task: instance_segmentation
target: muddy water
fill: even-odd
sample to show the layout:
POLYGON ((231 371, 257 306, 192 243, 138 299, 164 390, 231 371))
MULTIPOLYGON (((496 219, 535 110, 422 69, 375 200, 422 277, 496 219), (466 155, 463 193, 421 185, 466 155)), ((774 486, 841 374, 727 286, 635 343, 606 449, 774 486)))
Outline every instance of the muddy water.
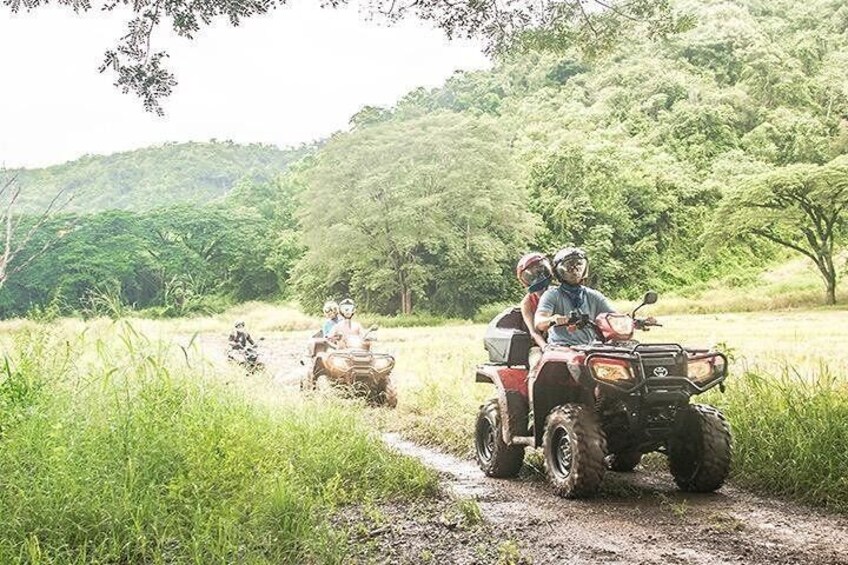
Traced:
MULTIPOLYGON (((397 451, 418 459, 441 474, 448 498, 425 510, 413 504, 382 509, 395 523, 373 540, 383 547, 361 558, 362 562, 395 563, 421 563, 425 554, 439 563, 496 563, 496 548, 506 540, 516 540, 524 563, 545 564, 757 564, 848 565, 848 519, 761 497, 727 486, 711 496, 679 493, 667 473, 638 468, 634 474, 607 473, 601 495, 590 500, 564 500, 552 494, 541 479, 507 480, 486 478, 473 461, 466 461, 404 440, 389 433, 383 439, 397 451), (476 529, 447 528, 440 517, 455 498, 477 500, 486 524, 476 529)), ((281 395, 296 394, 301 368, 299 363, 309 333, 268 334, 259 352, 267 368, 265 377, 281 395)), ((200 348, 216 363, 226 363, 226 336, 200 336, 200 348)), ((350 520, 365 520, 352 514, 350 520)))

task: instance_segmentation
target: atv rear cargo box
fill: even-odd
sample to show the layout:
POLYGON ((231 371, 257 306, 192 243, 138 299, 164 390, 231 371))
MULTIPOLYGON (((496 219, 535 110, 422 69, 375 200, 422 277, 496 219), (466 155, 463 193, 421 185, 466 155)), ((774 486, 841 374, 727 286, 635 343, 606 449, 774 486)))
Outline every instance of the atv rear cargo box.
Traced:
POLYGON ((528 357, 531 342, 529 334, 522 318, 520 308, 510 307, 503 311, 490 322, 486 331, 484 342, 491 363, 512 366, 528 366, 529 362, 528 357))

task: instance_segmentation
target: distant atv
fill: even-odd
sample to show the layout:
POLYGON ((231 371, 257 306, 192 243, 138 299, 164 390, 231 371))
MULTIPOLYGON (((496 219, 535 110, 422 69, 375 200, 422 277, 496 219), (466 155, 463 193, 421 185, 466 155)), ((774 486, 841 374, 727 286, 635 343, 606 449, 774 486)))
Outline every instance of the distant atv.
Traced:
POLYGON ((306 369, 301 382, 301 390, 310 391, 315 388, 319 377, 324 376, 331 385, 345 388, 374 404, 387 406, 393 408, 397 406, 397 394, 390 375, 396 361, 391 355, 372 352, 370 336, 377 328, 373 325, 364 336, 346 336, 342 347, 338 347, 318 333, 311 338, 309 343, 308 356, 302 363, 306 369))
POLYGON ((495 384, 498 396, 482 406, 478 414, 475 432, 476 458, 481 469, 491 477, 515 477, 522 466, 525 447, 543 447, 547 478, 557 494, 564 497, 590 496, 598 490, 607 469, 622 472, 634 470, 644 453, 656 451, 667 455, 672 476, 680 489, 693 492, 710 492, 719 488, 727 477, 731 461, 731 430, 723 415, 713 406, 689 403, 690 398, 718 385, 723 392, 728 360, 721 352, 663 343, 643 344, 632 339, 634 329, 647 329, 648 321, 633 319, 637 310, 658 300, 655 292, 649 292, 631 315, 606 313, 591 321, 586 314, 572 312, 566 325, 594 328, 598 340, 587 346, 547 346, 537 366, 529 368, 528 353, 531 342, 519 310, 510 309, 497 316, 488 326, 485 344, 492 362, 477 367, 476 381, 495 384))
MULTIPOLYGON (((261 372, 265 370, 265 365, 259 358, 258 343, 254 344, 246 344, 244 348, 240 349, 230 348, 227 353, 227 357, 229 361, 234 362, 241 366, 250 374, 261 372)), ((259 338, 260 343, 265 338, 259 338)))

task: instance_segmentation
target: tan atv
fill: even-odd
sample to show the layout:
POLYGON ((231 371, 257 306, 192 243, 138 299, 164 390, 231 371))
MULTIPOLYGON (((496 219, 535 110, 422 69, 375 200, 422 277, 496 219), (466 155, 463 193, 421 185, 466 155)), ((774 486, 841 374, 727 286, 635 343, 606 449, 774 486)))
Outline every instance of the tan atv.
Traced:
POLYGON ((301 383, 301 391, 314 391, 319 378, 324 377, 331 385, 348 389, 355 395, 364 398, 375 405, 384 405, 394 409, 397 403, 397 394, 390 377, 395 361, 391 355, 371 352, 372 340, 368 338, 378 327, 372 326, 364 336, 347 336, 337 345, 323 337, 320 331, 309 340, 308 355, 301 363, 306 367, 301 383))

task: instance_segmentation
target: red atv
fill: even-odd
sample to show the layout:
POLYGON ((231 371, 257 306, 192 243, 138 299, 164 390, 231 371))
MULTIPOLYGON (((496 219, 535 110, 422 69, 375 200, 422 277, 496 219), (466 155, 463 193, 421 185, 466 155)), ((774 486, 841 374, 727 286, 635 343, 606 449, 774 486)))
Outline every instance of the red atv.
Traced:
POLYGON ((598 340, 587 346, 548 346, 535 367, 529 367, 530 336, 518 309, 507 309, 489 324, 485 342, 491 362, 477 367, 476 381, 495 384, 498 395, 480 408, 475 429, 476 458, 481 469, 491 477, 515 477, 522 466, 525 447, 543 447, 547 478, 556 493, 565 497, 589 496, 597 491, 607 468, 620 472, 633 470, 643 454, 656 451, 666 454, 675 483, 684 491, 709 492, 720 488, 728 474, 731 460, 731 430, 723 415, 713 406, 689 403, 691 397, 717 386, 722 390, 727 373, 727 358, 720 352, 665 343, 643 344, 632 339, 635 330, 658 324, 633 318, 638 309, 657 300, 657 293, 649 292, 631 315, 606 313, 591 321, 585 313, 573 312, 565 323, 572 327, 593 327, 598 340))

